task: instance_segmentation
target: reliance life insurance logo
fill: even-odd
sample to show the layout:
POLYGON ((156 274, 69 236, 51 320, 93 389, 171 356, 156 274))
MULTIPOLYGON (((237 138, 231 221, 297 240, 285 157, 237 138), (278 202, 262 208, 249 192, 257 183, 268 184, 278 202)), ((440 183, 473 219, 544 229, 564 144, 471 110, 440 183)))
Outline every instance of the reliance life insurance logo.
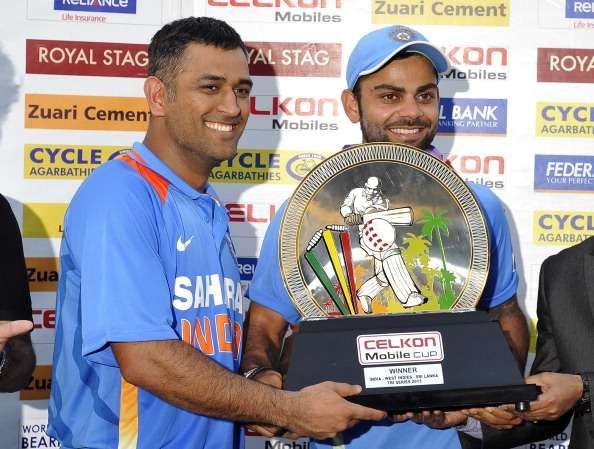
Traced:
POLYGON ((136 0, 54 0, 54 10, 77 11, 108 13, 136 14, 136 0))
POLYGON ((591 0, 583 1, 585 0, 566 0, 566 8, 565 15, 567 18, 588 19, 594 19, 594 5, 591 0))
POLYGON ((594 156, 560 155, 535 155, 534 182, 534 191, 580 192, 585 193, 594 191, 594 156))

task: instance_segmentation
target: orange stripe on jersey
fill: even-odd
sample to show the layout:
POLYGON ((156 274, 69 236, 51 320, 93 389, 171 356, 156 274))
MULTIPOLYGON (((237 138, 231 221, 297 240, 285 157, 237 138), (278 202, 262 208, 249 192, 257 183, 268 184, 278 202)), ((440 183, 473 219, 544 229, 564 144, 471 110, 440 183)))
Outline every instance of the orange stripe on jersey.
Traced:
MULTIPOLYGON (((167 194, 169 183, 165 178, 143 165, 133 158, 127 155, 123 155, 118 158, 132 167, 152 185, 162 202, 164 202, 167 194)), ((138 155, 138 159, 142 159, 138 155)))
POLYGON ((137 387, 127 382, 122 377, 121 386, 120 408, 119 429, 119 438, 118 449, 135 449, 137 446, 138 432, 138 391, 137 387))

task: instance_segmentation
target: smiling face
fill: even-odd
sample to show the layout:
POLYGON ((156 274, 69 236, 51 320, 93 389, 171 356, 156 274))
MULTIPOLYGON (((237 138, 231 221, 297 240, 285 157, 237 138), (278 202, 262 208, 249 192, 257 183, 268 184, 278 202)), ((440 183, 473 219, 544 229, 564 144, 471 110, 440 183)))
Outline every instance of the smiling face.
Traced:
POLYGON ((439 93, 436 81, 435 69, 425 57, 416 54, 400 59, 395 59, 376 72, 363 77, 359 80, 358 96, 348 90, 343 91, 342 99, 346 114, 353 123, 360 122, 364 142, 389 142, 406 144, 425 150, 429 147, 436 133, 438 121, 439 93))
POLYGON ((186 154, 182 156, 202 161, 207 165, 213 166, 235 156, 239 139, 245 127, 249 114, 249 99, 252 83, 250 79, 247 58, 241 48, 227 50, 204 44, 190 43, 185 47, 179 70, 175 75, 172 88, 173 95, 166 93, 163 108, 166 131, 169 135, 173 149, 186 154))

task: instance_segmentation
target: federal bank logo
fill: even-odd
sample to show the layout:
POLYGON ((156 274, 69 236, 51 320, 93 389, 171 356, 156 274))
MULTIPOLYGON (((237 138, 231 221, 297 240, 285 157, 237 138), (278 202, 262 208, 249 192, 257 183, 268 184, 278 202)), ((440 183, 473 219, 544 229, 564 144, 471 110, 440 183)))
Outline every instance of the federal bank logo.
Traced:
POLYGON ((286 130, 309 131, 337 131, 339 126, 337 120, 340 108, 338 99, 334 98, 309 97, 299 96, 257 95, 250 97, 250 110, 251 114, 247 128, 251 130, 286 130))
POLYGON ((136 0, 54 0, 54 10, 73 11, 97 12, 104 13, 111 13, 136 14, 136 0))
POLYGON ((24 150, 24 178, 29 179, 83 179, 90 175, 98 166, 109 160, 113 159, 130 150, 130 147, 116 146, 98 146, 61 144, 26 144, 24 150))
POLYGON ((534 182, 534 191, 575 192, 589 193, 594 192, 594 156, 560 155, 535 155, 534 182))
POLYGON ((508 49, 504 47, 478 46, 461 46, 453 45, 451 46, 441 47, 442 52, 446 55, 452 67, 451 71, 441 75, 441 79, 454 80, 473 80, 496 81, 506 80, 508 77, 508 49))
POLYGON ((371 0, 372 10, 372 23, 379 24, 433 25, 443 25, 492 26, 509 26, 509 0, 450 0, 446 1, 434 0, 371 0))
POLYGON ((289 42, 246 42, 250 70, 250 74, 256 76, 281 76, 304 77, 339 77, 341 72, 341 65, 342 45, 337 43, 289 42))
POLYGON ((588 103, 546 102, 537 102, 536 136, 553 137, 594 137, 594 104, 588 103))
POLYGON ((210 180, 216 183, 262 184, 296 184, 310 170, 326 156, 310 153, 303 153, 296 151, 240 149, 235 157, 222 163, 211 171, 210 180))
POLYGON ((594 3, 590 0, 566 0, 565 9, 565 15, 567 18, 588 19, 594 19, 594 3))
POLYGON ((537 81, 542 82, 586 83, 594 83, 594 49, 547 48, 538 48, 537 81))
POLYGON ((577 244, 594 235, 594 213, 587 211, 535 211, 533 219, 533 243, 537 245, 549 245, 568 246, 577 244))
POLYGON ((38 129, 66 129, 91 130, 145 131, 147 126, 150 113, 145 98, 127 97, 93 96, 38 94, 25 94, 25 128, 38 129))
POLYGON ((301 23, 305 25, 320 24, 328 25, 341 23, 343 19, 342 11, 343 5, 343 0, 208 0, 206 8, 206 14, 236 22, 249 21, 250 23, 259 22, 292 23, 301 23))
POLYGON ((438 133, 445 134, 470 135, 503 136, 507 134, 507 99, 483 99, 461 98, 441 98, 439 110, 438 133))
POLYGON ((129 77, 145 77, 147 73, 148 59, 147 45, 139 44, 72 41, 27 39, 26 44, 26 73, 33 74, 44 74, 90 76, 129 77))
POLYGON ((66 212, 68 204, 64 203, 25 203, 23 206, 23 237, 28 238, 58 238, 62 236, 63 232, 63 224, 64 216, 66 212))
POLYGON ((240 274, 240 280, 245 281, 251 281, 255 272, 256 267, 258 262, 258 258, 254 257, 240 257, 236 260, 238 261, 238 266, 240 274))

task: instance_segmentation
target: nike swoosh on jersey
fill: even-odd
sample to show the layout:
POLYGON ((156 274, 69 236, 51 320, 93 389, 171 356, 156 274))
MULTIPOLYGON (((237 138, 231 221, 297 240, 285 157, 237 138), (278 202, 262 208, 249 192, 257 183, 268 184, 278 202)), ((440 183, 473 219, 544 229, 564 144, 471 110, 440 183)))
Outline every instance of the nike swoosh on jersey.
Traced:
POLYGON ((192 236, 184 242, 182 242, 181 237, 178 237, 178 239, 176 245, 177 250, 181 252, 184 252, 192 241, 193 240, 193 236, 192 236))

